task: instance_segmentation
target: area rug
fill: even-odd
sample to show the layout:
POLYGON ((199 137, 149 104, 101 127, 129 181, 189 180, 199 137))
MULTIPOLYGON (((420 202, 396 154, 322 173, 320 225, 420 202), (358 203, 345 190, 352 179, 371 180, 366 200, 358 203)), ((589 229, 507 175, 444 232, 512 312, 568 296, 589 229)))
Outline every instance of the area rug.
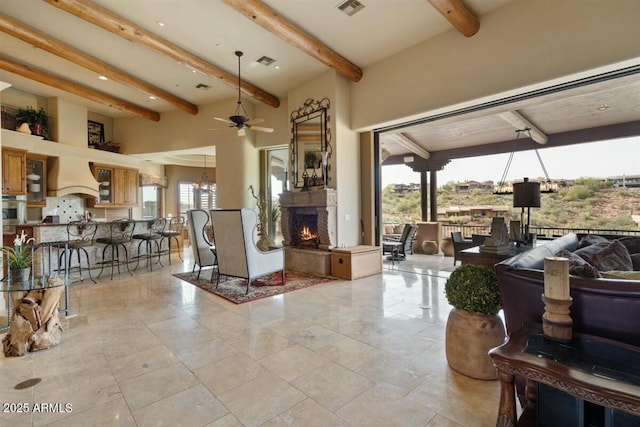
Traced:
POLYGON ((252 281, 250 290, 248 295, 245 295, 247 282, 245 279, 221 276, 217 290, 215 281, 209 281, 211 272, 206 270, 201 273, 200 279, 197 279, 197 272, 190 272, 173 274, 178 278, 237 304, 240 304, 267 297, 297 290, 319 284, 336 281, 332 278, 322 277, 300 272, 285 270, 285 282, 282 286, 281 273, 279 272, 267 275, 259 278, 252 281))

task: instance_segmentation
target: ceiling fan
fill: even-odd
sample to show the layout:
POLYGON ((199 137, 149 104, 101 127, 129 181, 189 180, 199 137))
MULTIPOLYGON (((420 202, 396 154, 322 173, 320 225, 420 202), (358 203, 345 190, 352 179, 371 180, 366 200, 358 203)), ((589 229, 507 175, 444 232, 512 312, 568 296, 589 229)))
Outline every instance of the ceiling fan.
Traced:
MULTIPOLYGON (((235 54, 238 58, 238 97, 237 106, 233 115, 232 115, 227 119, 215 117, 213 119, 231 124, 228 126, 236 128, 239 136, 244 136, 246 128, 269 133, 273 132, 273 128, 254 126, 265 121, 261 118, 250 119, 241 101, 241 82, 240 63, 240 59, 243 55, 243 51, 235 51, 235 54)), ((211 130, 222 129, 220 128, 208 129, 211 130)))

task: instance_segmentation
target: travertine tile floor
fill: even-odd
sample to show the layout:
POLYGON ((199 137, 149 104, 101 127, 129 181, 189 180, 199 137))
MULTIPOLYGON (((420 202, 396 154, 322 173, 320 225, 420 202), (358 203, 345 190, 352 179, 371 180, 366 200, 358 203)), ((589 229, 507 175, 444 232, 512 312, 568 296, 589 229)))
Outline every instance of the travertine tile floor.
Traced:
POLYGON ((499 382, 471 380, 447 368, 444 343, 446 319, 450 310, 443 289, 453 258, 417 255, 395 265, 385 260, 383 275, 351 281, 338 281, 238 306, 173 277, 171 273, 191 269, 192 263, 186 251, 185 262, 152 271, 139 271, 132 277, 125 273, 93 284, 86 280, 71 286, 71 308, 76 317, 66 318, 63 340, 59 346, 17 358, 0 358, 0 426, 162 426, 484 426, 495 425, 499 394, 499 382), (13 389, 18 383, 33 378, 42 378, 40 384, 21 390, 13 389))

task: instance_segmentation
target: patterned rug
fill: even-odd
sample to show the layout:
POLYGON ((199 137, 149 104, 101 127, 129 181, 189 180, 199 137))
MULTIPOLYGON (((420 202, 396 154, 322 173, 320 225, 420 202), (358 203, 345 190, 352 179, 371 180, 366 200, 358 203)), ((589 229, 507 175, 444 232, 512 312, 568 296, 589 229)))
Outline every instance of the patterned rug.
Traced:
POLYGON ((255 300, 289 292, 319 284, 336 281, 332 278, 315 276, 307 273, 285 270, 285 282, 282 286, 281 273, 279 272, 267 275, 253 281, 248 295, 245 295, 247 282, 245 279, 221 276, 219 285, 216 290, 215 277, 213 282, 210 281, 211 275, 211 271, 208 269, 201 272, 200 279, 197 279, 197 272, 178 273, 173 275, 176 277, 237 304, 245 303, 255 300))

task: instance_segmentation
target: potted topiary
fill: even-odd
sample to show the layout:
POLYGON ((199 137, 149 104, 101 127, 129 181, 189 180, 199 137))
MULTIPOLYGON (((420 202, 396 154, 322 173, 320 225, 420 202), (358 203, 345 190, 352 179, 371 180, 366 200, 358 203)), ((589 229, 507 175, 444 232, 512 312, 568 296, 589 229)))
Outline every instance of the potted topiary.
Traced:
POLYGON ((502 305, 495 271, 487 266, 469 264, 465 264, 456 269, 450 276, 445 285, 445 290, 448 301, 453 307, 448 317, 446 329, 446 355, 449 366, 453 369, 462 374, 473 378, 485 380, 497 380, 497 373, 488 354, 489 350, 503 343, 505 338, 505 329, 503 321, 498 315, 502 305))

